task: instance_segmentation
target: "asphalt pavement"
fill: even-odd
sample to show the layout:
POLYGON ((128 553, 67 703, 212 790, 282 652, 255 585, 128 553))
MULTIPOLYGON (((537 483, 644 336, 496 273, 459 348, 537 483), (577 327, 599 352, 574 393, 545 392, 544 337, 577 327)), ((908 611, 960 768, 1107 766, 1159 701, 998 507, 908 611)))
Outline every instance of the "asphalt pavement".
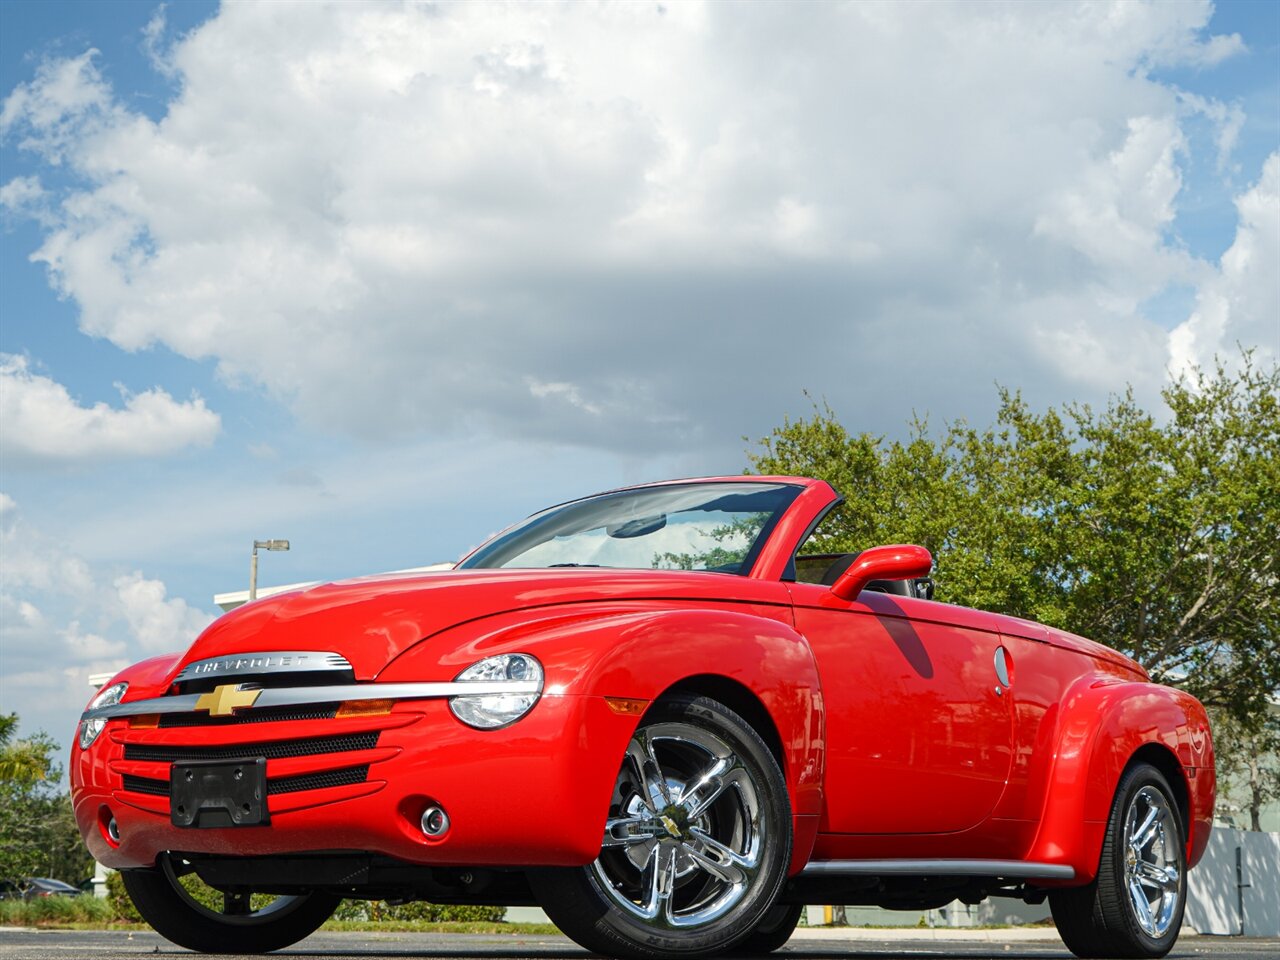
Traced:
MULTIPOLYGON (((884 960, 927 958, 931 960, 1068 960, 1071 956, 1051 930, 921 930, 801 929, 776 956, 783 960, 884 960)), ((590 955, 565 938, 556 936, 401 933, 349 933, 319 932, 289 949, 270 955, 295 960, 343 960, 347 958, 437 958, 441 960, 582 960, 590 955)), ((46 931, 0 927, 0 960, 126 960, 140 956, 191 955, 151 932, 105 931, 46 931)), ((1277 960, 1280 956, 1280 940, 1197 936, 1183 936, 1169 956, 1171 960, 1277 960)))

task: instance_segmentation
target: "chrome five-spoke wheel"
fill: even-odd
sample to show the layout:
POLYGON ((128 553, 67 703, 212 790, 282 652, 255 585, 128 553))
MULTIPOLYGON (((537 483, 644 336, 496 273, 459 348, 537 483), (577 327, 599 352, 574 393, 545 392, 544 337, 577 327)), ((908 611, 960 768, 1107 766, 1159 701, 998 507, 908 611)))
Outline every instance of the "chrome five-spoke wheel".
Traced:
POLYGON ((783 878, 790 847, 790 808, 778 764, 758 735, 739 716, 720 704, 700 697, 659 703, 649 711, 628 745, 613 791, 599 858, 583 870, 551 872, 552 883, 538 884, 544 908, 564 931, 588 949, 619 956, 654 958, 708 953, 729 948, 749 936, 770 908, 783 878))
POLYGON ((1182 895, 1181 837, 1173 812, 1166 798, 1153 786, 1145 786, 1139 790, 1130 803, 1125 825, 1124 847, 1126 888, 1135 917, 1145 933, 1152 938, 1162 938, 1170 929, 1182 895))
POLYGON ((601 857, 592 865, 602 886, 622 909, 644 921, 671 927, 696 926, 725 915, 742 900, 759 873, 765 830, 757 787, 745 765, 723 738, 685 723, 663 723, 640 729, 630 743, 615 791, 614 815, 607 821, 601 857))
POLYGON ((1186 834, 1173 792, 1162 772, 1146 763, 1132 765, 1120 778, 1110 814, 1096 879, 1086 886, 1050 892, 1049 898, 1056 924, 1067 946, 1079 957, 1162 958, 1175 943, 1182 921, 1186 892, 1186 834))

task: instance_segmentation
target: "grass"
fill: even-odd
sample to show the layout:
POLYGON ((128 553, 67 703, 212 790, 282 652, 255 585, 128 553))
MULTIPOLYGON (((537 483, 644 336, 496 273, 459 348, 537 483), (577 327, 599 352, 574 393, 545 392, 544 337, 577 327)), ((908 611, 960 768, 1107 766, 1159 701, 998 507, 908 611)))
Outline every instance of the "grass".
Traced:
MULTIPOLYGON (((137 930, 148 929, 145 923, 120 919, 109 900, 83 896, 48 898, 30 901, 0 901, 0 925, 59 930, 137 930)), ((330 931, 366 932, 413 932, 450 934, 457 933, 514 936, 535 936, 559 933, 553 925, 541 923, 516 923, 485 921, 440 921, 383 919, 378 921, 330 920, 321 928, 330 931)))
POLYGON ((330 920, 323 925, 322 930, 348 932, 402 932, 455 933, 524 936, 557 935, 560 930, 550 923, 463 921, 443 921, 439 922, 386 920, 378 921, 354 921, 330 920))

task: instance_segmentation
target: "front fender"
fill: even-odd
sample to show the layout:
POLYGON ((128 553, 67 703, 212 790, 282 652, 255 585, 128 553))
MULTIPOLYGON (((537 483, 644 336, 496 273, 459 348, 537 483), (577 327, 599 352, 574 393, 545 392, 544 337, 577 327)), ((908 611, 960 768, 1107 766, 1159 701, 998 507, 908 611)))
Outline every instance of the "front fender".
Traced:
POLYGON ((1188 799, 1188 865, 1194 865, 1203 854, 1211 828, 1214 797, 1213 754, 1204 707, 1187 693, 1144 681, 1128 682, 1094 676, 1083 678, 1063 697, 1054 760, 1036 839, 1027 859, 1043 862, 1066 863, 1074 867, 1077 881, 1091 881, 1096 875, 1108 819, 1120 776, 1140 749, 1161 751, 1167 776, 1177 769, 1175 790, 1183 789, 1188 799))
MULTIPOLYGON (((110 856, 112 850, 101 835, 104 826, 100 827, 98 811, 94 803, 82 801, 86 794, 95 791, 109 791, 111 779, 106 752, 102 750, 81 750, 79 740, 79 725, 71 737, 70 770, 70 788, 75 816, 81 833, 94 856, 99 859, 110 856)), ((182 655, 175 653, 152 657, 126 667, 110 679, 104 688, 126 680, 130 684, 124 699, 128 701, 147 699, 163 695, 168 686, 168 681, 182 655)), ((108 727, 126 722, 120 719, 108 722, 108 727)), ((109 736, 105 730, 101 736, 109 736)))
MULTIPOLYGON (((545 670, 544 697, 584 697, 652 701, 688 679, 710 676, 730 680, 760 701, 773 724, 782 750, 782 767, 796 824, 794 866, 807 862, 822 804, 823 748, 823 710, 817 667, 807 642, 790 626, 787 608, 737 605, 691 609, 663 602, 574 605, 542 611, 532 620, 529 612, 502 614, 455 627, 429 638, 402 654, 377 676, 379 683, 451 678, 476 661, 501 652, 527 652, 539 658, 545 670)), ((577 772, 579 787, 597 797, 595 837, 602 835, 609 799, 625 749, 640 717, 631 716, 626 724, 610 724, 609 740, 592 739, 601 761, 577 772)))

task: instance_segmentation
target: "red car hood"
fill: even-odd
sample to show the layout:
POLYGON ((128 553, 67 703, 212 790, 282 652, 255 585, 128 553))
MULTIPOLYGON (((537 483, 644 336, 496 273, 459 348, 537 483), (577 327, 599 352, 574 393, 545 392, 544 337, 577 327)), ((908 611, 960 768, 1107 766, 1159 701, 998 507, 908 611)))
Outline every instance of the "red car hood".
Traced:
POLYGON ((255 601, 224 615, 207 628, 181 659, 174 673, 187 663, 230 654, 299 650, 337 652, 348 658, 358 680, 372 680, 394 657, 423 639, 458 623, 511 610, 566 603, 631 599, 721 599, 787 603, 786 591, 781 585, 734 575, 702 572, 580 569, 567 568, 550 570, 476 570, 385 576, 338 582, 255 601))

